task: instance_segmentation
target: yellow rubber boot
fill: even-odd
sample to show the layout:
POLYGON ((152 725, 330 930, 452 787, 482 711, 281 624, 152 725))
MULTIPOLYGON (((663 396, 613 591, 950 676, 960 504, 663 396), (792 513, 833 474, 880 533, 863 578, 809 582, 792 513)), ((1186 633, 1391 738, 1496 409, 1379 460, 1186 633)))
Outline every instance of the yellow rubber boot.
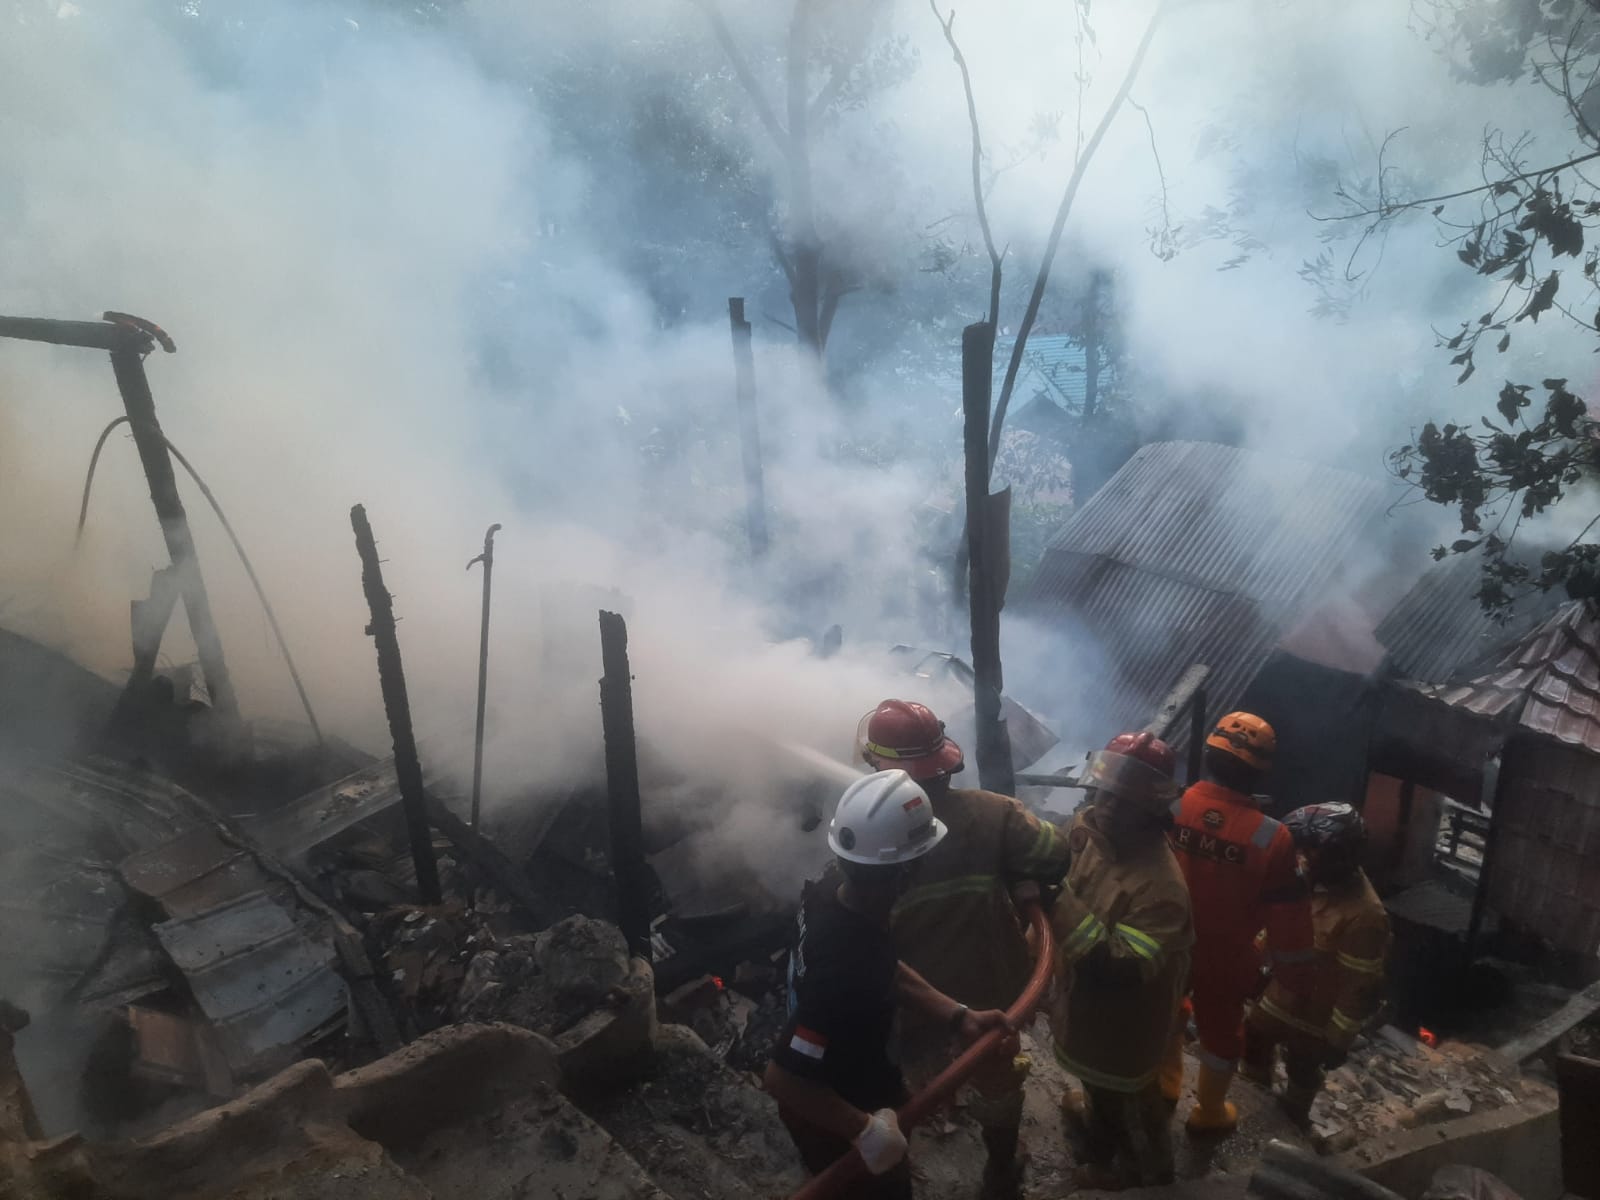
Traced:
POLYGON ((1184 1039, 1182 1032, 1178 1030, 1170 1039, 1158 1071, 1158 1084, 1161 1095, 1168 1104, 1176 1105, 1181 1095, 1184 1069, 1183 1056, 1184 1039))
POLYGON ((1236 1106, 1225 1099, 1233 1074, 1232 1069, 1222 1070, 1202 1060, 1200 1065, 1196 1088, 1197 1100, 1186 1121, 1187 1130, 1192 1134, 1211 1135, 1223 1135, 1231 1133, 1237 1126, 1238 1115, 1236 1106))

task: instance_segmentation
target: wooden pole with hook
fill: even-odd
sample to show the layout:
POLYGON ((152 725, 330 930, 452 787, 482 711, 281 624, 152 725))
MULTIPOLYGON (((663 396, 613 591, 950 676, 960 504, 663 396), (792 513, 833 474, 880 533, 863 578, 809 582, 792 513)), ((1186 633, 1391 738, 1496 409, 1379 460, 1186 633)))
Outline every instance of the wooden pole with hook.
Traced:
POLYGON ((494 534, 503 527, 497 523, 489 526, 484 537, 483 553, 468 562, 467 570, 480 562, 483 566, 482 608, 473 775, 470 814, 470 827, 475 833, 479 828, 485 722, 494 534))

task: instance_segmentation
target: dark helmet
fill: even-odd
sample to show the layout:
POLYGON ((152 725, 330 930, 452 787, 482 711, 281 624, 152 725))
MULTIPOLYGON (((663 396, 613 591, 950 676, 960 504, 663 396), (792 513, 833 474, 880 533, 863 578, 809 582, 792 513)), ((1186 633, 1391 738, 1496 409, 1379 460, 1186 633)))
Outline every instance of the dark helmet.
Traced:
POLYGON ((1313 882, 1332 883, 1345 878, 1359 867, 1367 836, 1366 825, 1360 813, 1347 803, 1324 803, 1303 807, 1288 814, 1284 822, 1291 833, 1298 849, 1307 854, 1312 868, 1313 882))

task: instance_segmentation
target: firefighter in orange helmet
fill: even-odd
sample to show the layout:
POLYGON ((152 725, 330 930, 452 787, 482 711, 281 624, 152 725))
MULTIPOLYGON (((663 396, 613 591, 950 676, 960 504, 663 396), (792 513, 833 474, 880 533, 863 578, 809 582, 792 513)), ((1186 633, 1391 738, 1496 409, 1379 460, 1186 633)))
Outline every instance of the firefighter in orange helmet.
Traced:
MULTIPOLYGON (((1276 748, 1272 726, 1256 715, 1237 711, 1222 718, 1206 741, 1203 758, 1207 777, 1188 788, 1177 805, 1171 839, 1191 894, 1196 940, 1191 979, 1191 1002, 1199 1037, 1197 1101, 1185 1123, 1192 1134, 1225 1134, 1236 1128, 1237 1110, 1225 1097, 1243 1049, 1244 1007, 1259 990, 1262 961, 1255 939, 1264 928, 1268 960, 1276 977, 1292 990, 1306 990, 1315 956, 1307 884, 1299 869, 1294 839, 1283 824, 1258 810, 1250 797, 1264 781, 1276 748)), ((1162 1074, 1162 1092, 1175 1102, 1182 1079, 1182 1032, 1175 1031, 1162 1074)))
POLYGON ((1077 813, 1067 835, 1072 862, 1052 914, 1057 943, 1057 985, 1050 1016, 1057 1061, 1083 1083, 1084 1101, 1064 1093, 1063 1107, 1084 1130, 1079 1186, 1098 1189, 1171 1184, 1174 1170, 1167 1108, 1158 1088, 1158 1073, 1189 974, 1193 932, 1189 892, 1166 836, 1176 795, 1173 751, 1149 732, 1121 734, 1091 757, 1085 781, 1090 801, 1077 813))
MULTIPOLYGON (((1065 839, 1012 798, 985 791, 951 788, 951 776, 963 767, 963 754, 932 710, 919 703, 890 698, 861 720, 858 730, 859 756, 876 770, 901 768, 922 786, 950 835, 922 859, 915 881, 894 907, 893 934, 902 959, 936 988, 977 1009, 1005 1009, 1018 998, 1031 973, 1031 958, 1016 904, 1040 896, 1040 886, 1057 884, 1068 866, 1065 839)), ((1026 1065, 1014 1055, 994 1055, 973 1079, 978 1096, 969 1109, 979 1120, 988 1157, 983 1189, 987 1196, 1013 1196, 1020 1188, 1023 1161, 1019 1146, 1026 1065)), ((914 1078, 929 1074, 947 1058, 949 1032, 909 1015, 903 1031, 907 1065, 914 1078)))

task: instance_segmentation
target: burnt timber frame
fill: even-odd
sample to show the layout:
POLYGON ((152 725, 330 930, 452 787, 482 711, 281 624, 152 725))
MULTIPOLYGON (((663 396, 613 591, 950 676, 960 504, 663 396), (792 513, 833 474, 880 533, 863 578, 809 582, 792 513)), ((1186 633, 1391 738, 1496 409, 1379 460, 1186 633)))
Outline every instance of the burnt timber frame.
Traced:
POLYGON ((142 361, 159 343, 168 354, 176 351, 173 341, 153 323, 110 312, 102 322, 88 322, 0 316, 0 337, 87 349, 107 350, 172 565, 176 572, 191 631, 214 711, 237 721, 238 704, 209 601, 185 508, 178 493, 171 456, 156 413, 152 394, 142 361))

